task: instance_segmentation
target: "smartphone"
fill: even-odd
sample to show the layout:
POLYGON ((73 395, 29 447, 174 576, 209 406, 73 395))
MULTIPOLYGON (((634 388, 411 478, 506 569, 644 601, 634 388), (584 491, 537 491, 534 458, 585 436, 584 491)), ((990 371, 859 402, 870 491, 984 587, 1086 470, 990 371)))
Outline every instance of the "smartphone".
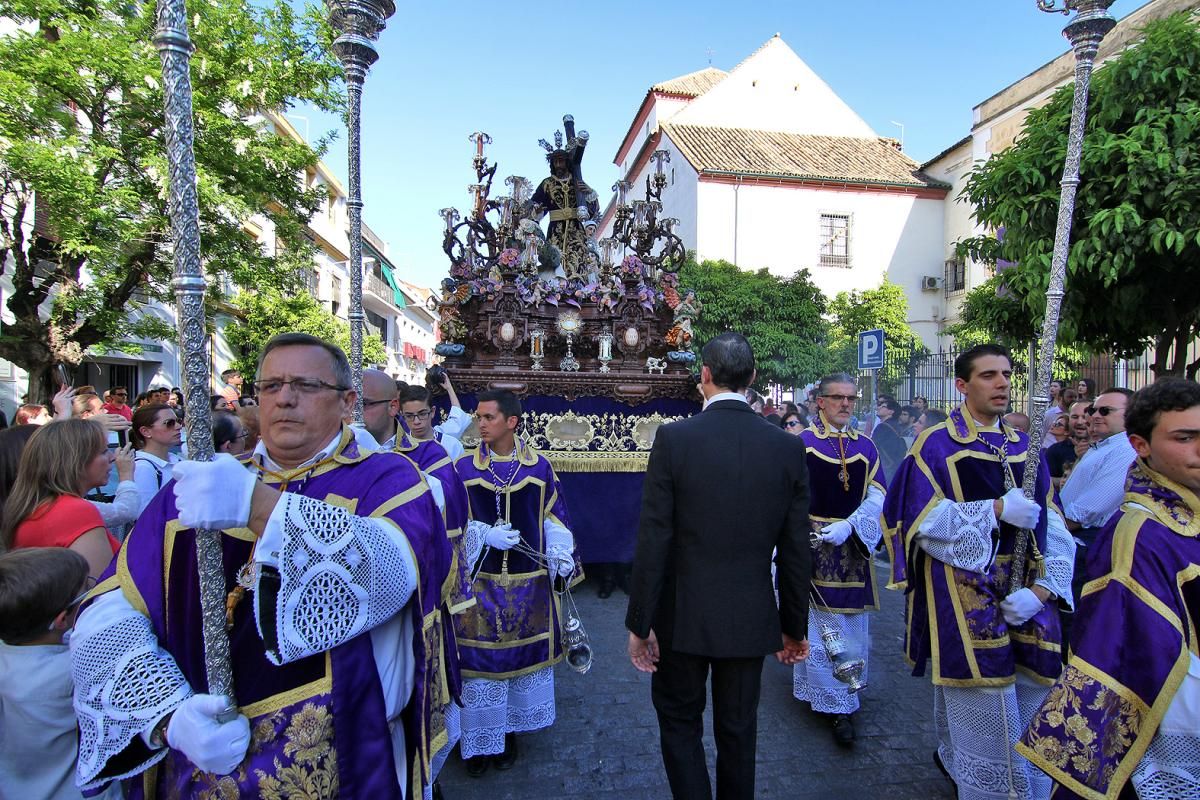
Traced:
POLYGON ((123 446, 119 432, 115 431, 107 431, 107 446, 110 451, 117 449, 121 446, 123 446))
POLYGON ((59 363, 55 367, 59 387, 66 387, 71 385, 70 383, 65 365, 59 363))

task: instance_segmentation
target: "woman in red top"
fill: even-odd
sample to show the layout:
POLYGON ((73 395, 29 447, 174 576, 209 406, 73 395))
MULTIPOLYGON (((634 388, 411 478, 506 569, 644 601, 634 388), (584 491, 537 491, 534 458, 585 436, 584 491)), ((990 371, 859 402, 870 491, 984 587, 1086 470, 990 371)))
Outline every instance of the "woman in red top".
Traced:
POLYGON ((111 459, 104 430, 98 422, 85 419, 67 419, 46 424, 33 435, 22 453, 16 481, 4 506, 3 522, 0 533, 5 549, 57 546, 70 548, 87 558, 90 575, 98 578, 119 548, 118 542, 107 530, 96 507, 82 497, 90 490, 107 482, 111 459))

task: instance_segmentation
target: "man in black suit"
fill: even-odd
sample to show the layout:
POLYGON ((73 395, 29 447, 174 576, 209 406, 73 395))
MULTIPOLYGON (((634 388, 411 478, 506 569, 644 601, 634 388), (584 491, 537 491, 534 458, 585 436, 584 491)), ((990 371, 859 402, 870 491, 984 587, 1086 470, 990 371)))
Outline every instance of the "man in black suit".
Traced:
POLYGON ((725 332, 704 345, 700 388, 706 400, 702 414, 659 428, 648 462, 627 619, 630 657, 637 670, 653 673, 650 690, 659 721, 664 764, 674 797, 689 800, 713 797, 702 744, 706 683, 711 669, 718 800, 754 797, 757 713, 764 656, 772 652, 784 664, 794 664, 808 656, 807 623, 810 570, 809 556, 808 481, 804 443, 756 415, 740 393, 755 380, 754 357, 748 341, 740 334, 725 332), (773 590, 771 570, 772 552, 777 551, 779 607, 773 590))

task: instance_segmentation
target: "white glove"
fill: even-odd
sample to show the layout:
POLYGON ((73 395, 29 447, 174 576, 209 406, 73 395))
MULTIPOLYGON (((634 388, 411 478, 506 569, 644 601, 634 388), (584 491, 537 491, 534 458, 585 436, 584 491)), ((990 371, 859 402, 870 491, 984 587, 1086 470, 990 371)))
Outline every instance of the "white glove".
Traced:
POLYGON ((375 452, 381 449, 380 443, 374 437, 366 428, 364 424, 356 422, 349 424, 356 443, 360 448, 369 452, 375 452))
POLYGON ((1007 623, 1012 626, 1022 625, 1035 615, 1043 608, 1044 604, 1030 588, 1022 588, 1010 594, 1001 602, 1000 607, 1007 623))
POLYGON ((490 547, 500 550, 508 550, 517 544, 520 540, 520 532, 512 529, 510 523, 503 522, 498 525, 490 527, 485 536, 485 541, 490 547))
POLYGON ((575 563, 570 551, 560 545, 548 547, 546 555, 551 577, 557 577, 568 578, 574 573, 575 563))
POLYGON ((847 520, 839 520, 824 527, 819 533, 818 538, 822 543, 837 546, 843 544, 853 532, 853 525, 847 520))
POLYGON ((228 698, 219 695, 197 694, 184 701, 173 713, 166 730, 166 740, 171 747, 182 752, 189 760, 203 771, 217 775, 231 774, 244 759, 250 742, 250 727, 246 716, 239 715, 231 722, 221 723, 216 717, 230 705, 228 698))
POLYGON ((230 454, 218 453, 211 462, 181 461, 173 466, 175 499, 180 521, 187 528, 218 530, 245 527, 249 520, 251 509, 251 499, 256 483, 255 475, 230 454))
POLYGON ((1020 488, 1015 487, 1006 492, 1001 499, 1001 512, 999 516, 1000 520, 1022 529, 1031 529, 1036 525, 1041 513, 1041 506, 1026 497, 1020 488))

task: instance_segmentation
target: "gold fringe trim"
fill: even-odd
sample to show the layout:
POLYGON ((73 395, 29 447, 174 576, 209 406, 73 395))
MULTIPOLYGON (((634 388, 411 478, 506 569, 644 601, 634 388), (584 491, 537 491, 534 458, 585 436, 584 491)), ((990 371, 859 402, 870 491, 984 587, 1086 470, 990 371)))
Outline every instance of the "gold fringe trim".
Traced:
POLYGON ((645 472, 648 464, 649 452, 628 452, 620 453, 598 452, 565 452, 541 451, 540 454, 546 457, 556 472, 581 473, 604 472, 645 472))

